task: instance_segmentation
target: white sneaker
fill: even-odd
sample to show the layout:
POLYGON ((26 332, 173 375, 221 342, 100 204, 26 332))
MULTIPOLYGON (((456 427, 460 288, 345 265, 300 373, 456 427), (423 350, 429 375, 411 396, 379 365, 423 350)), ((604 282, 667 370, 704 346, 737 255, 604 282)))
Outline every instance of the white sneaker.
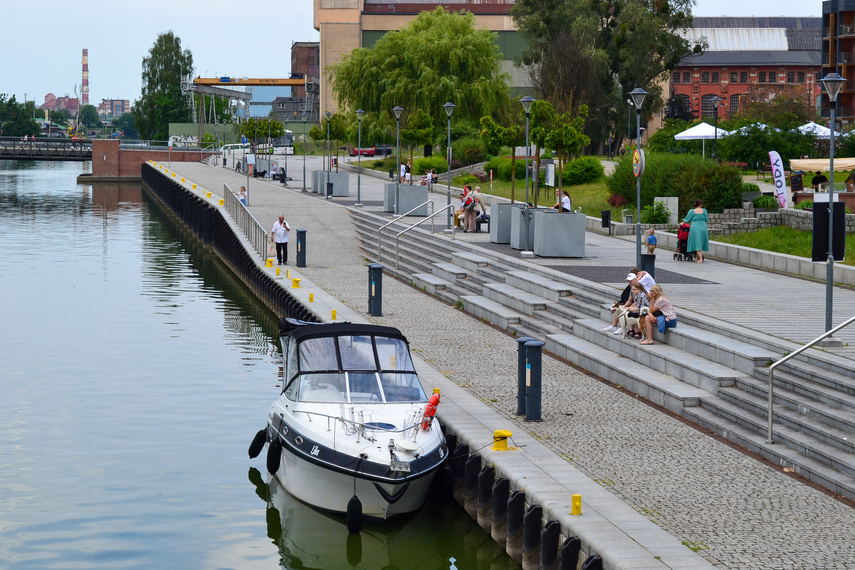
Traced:
POLYGON ((610 326, 612 325, 608 326, 603 329, 602 330, 606 332, 613 332, 616 330, 617 330, 615 326, 610 326))
POLYGON ((620 328, 619 328, 612 333, 615 335, 623 335, 623 330, 620 328))

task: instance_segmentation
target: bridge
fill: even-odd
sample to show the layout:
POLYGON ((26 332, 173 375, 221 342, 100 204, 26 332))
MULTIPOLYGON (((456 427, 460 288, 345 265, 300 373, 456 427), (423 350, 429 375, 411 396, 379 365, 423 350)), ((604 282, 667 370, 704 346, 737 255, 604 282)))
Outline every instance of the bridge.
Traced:
POLYGON ((88 140, 77 140, 61 138, 40 138, 23 140, 18 137, 0 137, 0 159, 11 160, 67 161, 90 161, 92 157, 92 142, 88 140))

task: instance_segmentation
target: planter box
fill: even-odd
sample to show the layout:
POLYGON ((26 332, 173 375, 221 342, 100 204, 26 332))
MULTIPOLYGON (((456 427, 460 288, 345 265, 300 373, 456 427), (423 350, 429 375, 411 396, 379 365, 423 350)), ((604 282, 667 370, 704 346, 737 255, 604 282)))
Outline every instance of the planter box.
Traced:
MULTIPOLYGON (((523 204, 512 204, 510 240, 510 244, 513 249, 531 251, 533 247, 535 227, 536 222, 533 215, 529 225, 529 230, 527 240, 525 234, 525 225, 521 211, 525 209, 523 204)), ((533 208, 529 211, 532 213, 538 210, 533 208)))
POLYGON ((333 183, 333 190, 332 197, 345 197, 349 196, 349 173, 343 172, 328 172, 328 181, 333 183))
POLYGON ((534 254, 541 257, 584 257, 585 251, 586 216, 582 214, 564 213, 554 210, 536 209, 534 216, 534 254))
MULTIPOLYGON (((399 187, 399 197, 400 203, 395 206, 395 215, 401 215, 418 206, 428 201, 428 187, 414 186, 407 184, 401 184, 399 187)), ((425 205, 408 215, 413 216, 427 217, 428 213, 428 205, 425 205)), ((394 200, 394 184, 392 184, 392 195, 394 200)))
POLYGON ((518 205, 507 203, 495 203, 490 206, 490 239, 492 243, 509 244, 511 240, 511 217, 513 212, 519 213, 514 209, 518 205))
POLYGON ((395 192, 395 182, 388 182, 384 184, 384 212, 390 213, 394 212, 395 192))

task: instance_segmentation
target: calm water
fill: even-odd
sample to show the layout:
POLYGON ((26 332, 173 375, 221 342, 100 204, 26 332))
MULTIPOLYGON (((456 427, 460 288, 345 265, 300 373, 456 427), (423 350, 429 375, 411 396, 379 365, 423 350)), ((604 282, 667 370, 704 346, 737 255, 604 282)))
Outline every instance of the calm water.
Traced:
POLYGON ((3 355, 0 371, 0 567, 21 568, 509 568, 513 565, 457 506, 436 506, 392 527, 367 527, 359 537, 348 537, 342 520, 325 516, 294 502, 276 484, 268 484, 263 456, 249 461, 246 450, 254 433, 261 428, 281 380, 275 318, 209 253, 142 195, 140 185, 76 185, 76 175, 89 170, 88 164, 0 162, 0 343, 3 355))

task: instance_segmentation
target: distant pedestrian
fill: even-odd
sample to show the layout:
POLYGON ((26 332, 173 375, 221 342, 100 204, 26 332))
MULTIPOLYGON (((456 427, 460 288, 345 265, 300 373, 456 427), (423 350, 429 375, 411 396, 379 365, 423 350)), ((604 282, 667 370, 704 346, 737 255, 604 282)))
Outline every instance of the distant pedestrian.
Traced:
POLYGON ((707 224, 709 220, 709 216, 707 211, 703 206, 703 201, 699 199, 694 202, 693 209, 689 211, 684 221, 691 224, 686 249, 688 253, 695 253, 695 261, 699 263, 704 263, 704 252, 709 250, 709 237, 707 224))
POLYGON ((247 193, 245 186, 241 186, 240 191, 238 197, 239 201, 245 206, 249 205, 248 204, 248 200, 247 193))
POLYGON ((400 166, 399 183, 404 183, 406 180, 406 173, 407 171, 405 162, 401 161, 400 166))
POLYGON ((654 228, 649 228, 646 242, 647 250, 647 254, 652 255, 656 248, 658 240, 655 232, 654 228))
POLYGON ((411 161, 408 161, 405 167, 405 171, 406 183, 411 184, 412 184, 412 165, 411 161))
POLYGON ((271 239, 275 242, 276 248, 276 253, 279 265, 287 264, 288 260, 288 249, 289 233, 291 229, 287 222, 284 219, 284 215, 280 215, 278 221, 274 225, 271 234, 271 239))

